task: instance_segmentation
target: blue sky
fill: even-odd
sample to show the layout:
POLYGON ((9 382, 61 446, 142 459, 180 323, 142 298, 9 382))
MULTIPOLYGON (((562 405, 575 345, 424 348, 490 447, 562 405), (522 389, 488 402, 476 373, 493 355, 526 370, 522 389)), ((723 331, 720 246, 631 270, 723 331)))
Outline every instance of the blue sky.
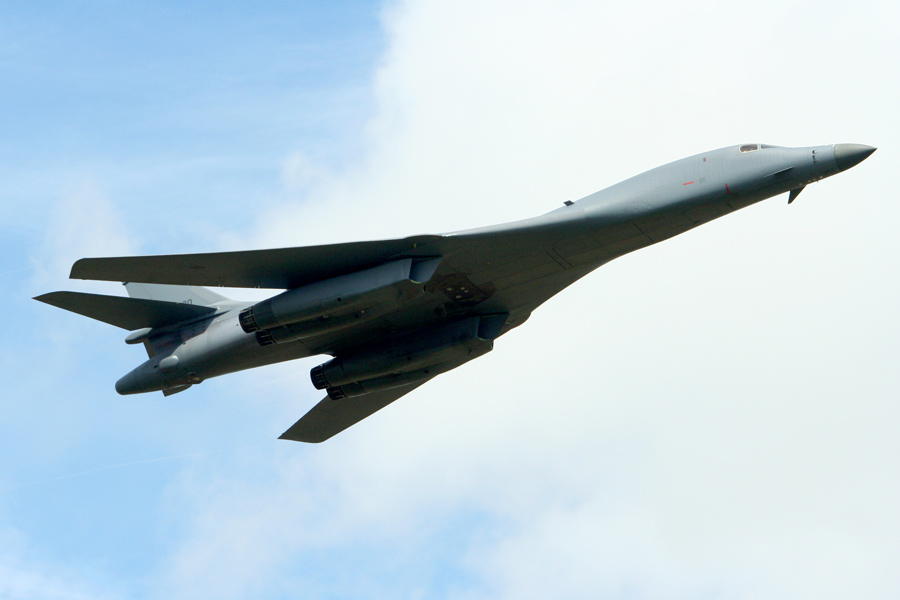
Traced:
MULTIPOLYGON (((895 103, 900 87, 895 8, 879 3, 800 2, 592 5, 578 2, 214 3, 0 3, 0 282, 6 317, 0 344, 3 416, 0 427, 0 598, 460 598, 897 597, 900 553, 898 412, 897 219, 893 164, 900 139, 895 103), (180 395, 117 396, 114 381, 145 359, 142 349, 123 345, 124 331, 34 302, 30 297, 60 288, 121 295, 118 284, 68 281, 70 264, 81 257, 293 246, 451 231, 540 214, 651 167, 707 149, 753 141, 795 146, 842 142, 874 144, 880 151, 854 170, 812 186, 790 207, 779 197, 605 266, 556 298, 483 358, 436 381, 324 445, 279 442, 276 437, 320 398, 307 379, 316 358, 211 380, 180 395)), ((259 291, 229 290, 236 299, 259 297, 259 291)))
MULTIPOLYGON (((3 222, 3 301, 18 314, 34 314, 35 273, 47 269, 47 252, 59 239, 97 238, 93 242, 147 253, 207 248, 218 230, 239 234, 253 224, 253 209, 280 192, 280 163, 296 148, 315 155, 318 163, 336 169, 359 153, 359 133, 373 110, 370 78, 385 45, 377 3, 275 3, 249 10, 239 5, 111 2, 29 7, 7 3, 0 13, 0 105, 5 115, 0 133, 3 222), (71 218, 86 227, 70 229, 71 218)), ((101 408, 84 411, 83 399, 99 395, 122 406, 111 394, 112 372, 139 358, 129 354, 103 356, 103 340, 120 342, 117 330, 84 330, 70 320, 12 319, 3 336, 6 419, 2 436, 1 549, 27 573, 31 562, 42 564, 41 577, 86 572, 88 593, 135 595, 172 547, 166 530, 175 527, 160 514, 165 488, 186 466, 203 463, 210 446, 175 442, 172 429, 157 428, 150 403, 133 404, 135 418, 121 421, 101 408), (80 433, 95 417, 106 423, 106 433, 88 442, 80 433), (138 445, 129 444, 135 429, 158 429, 138 445), (43 342, 19 345, 16 338, 42 336, 43 342), (104 467, 135 461, 139 464, 102 471, 104 467)), ((3 597, 66 597, 73 590, 18 590, 0 586, 3 597)), ((253 439, 227 441, 228 450, 252 440, 273 447, 271 431, 253 439)), ((56 268, 53 285, 68 285, 56 268)), ((235 426, 242 417, 232 414, 223 419, 235 426)))
POLYGON ((214 199, 229 211, 271 190, 279 159, 296 147, 336 164, 352 157, 359 131, 372 109, 370 88, 371 73, 385 43, 378 22, 378 6, 344 2, 327 8, 293 3, 270 5, 266 11, 223 5, 144 3, 64 3, 52 10, 4 9, 3 64, 6 91, 2 98, 4 112, 21 116, 3 124, 5 168, 17 167, 13 199, 34 207, 35 186, 47 196, 59 191, 60 182, 46 176, 47 169, 77 178, 87 173, 102 179, 106 193, 127 195, 134 208, 145 204, 147 229, 171 222, 168 211, 180 206, 182 219, 199 219, 210 207, 201 197, 214 199), (271 181, 267 189, 243 189, 249 179, 264 179, 271 181), (219 175, 201 182, 199 172, 215 172, 219 175), (144 191, 135 198, 134 186, 144 191))

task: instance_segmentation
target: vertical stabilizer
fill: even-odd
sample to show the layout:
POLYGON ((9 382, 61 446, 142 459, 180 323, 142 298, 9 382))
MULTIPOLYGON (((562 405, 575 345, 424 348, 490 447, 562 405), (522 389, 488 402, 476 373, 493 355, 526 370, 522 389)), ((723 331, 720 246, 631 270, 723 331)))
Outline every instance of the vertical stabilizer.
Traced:
POLYGON ((229 299, 206 288, 197 286, 186 286, 129 282, 124 284, 128 295, 132 298, 137 298, 205 306, 211 306, 229 299))

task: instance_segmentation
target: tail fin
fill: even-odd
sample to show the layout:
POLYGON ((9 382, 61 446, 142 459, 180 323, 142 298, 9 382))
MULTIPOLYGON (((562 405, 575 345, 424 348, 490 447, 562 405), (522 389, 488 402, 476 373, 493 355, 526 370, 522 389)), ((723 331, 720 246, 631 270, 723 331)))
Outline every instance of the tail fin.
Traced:
POLYGON ((128 283, 124 284, 128 295, 132 298, 144 299, 205 306, 211 306, 229 299, 204 287, 143 283, 128 283))

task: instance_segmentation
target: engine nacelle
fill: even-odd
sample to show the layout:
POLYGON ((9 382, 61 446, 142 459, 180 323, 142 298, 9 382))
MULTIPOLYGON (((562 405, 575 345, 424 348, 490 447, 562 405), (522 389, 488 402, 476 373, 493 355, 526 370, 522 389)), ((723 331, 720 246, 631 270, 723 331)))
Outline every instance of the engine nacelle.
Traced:
POLYGON ((367 349, 355 354, 337 357, 312 369, 310 375, 314 386, 318 389, 351 388, 350 383, 367 389, 360 393, 402 385, 431 376, 428 370, 438 365, 468 360, 472 357, 483 354, 492 348, 492 340, 498 335, 507 314, 472 317, 430 330, 412 332, 390 343, 367 349), (392 385, 385 385, 396 380, 392 385))
POLYGON ((329 398, 336 400, 354 397, 416 383, 426 380, 440 374, 451 370, 492 350, 493 344, 491 340, 474 339, 466 343, 464 347, 457 347, 457 356, 452 360, 436 364, 424 369, 401 373, 387 375, 375 378, 328 388, 326 390, 329 398))
POLYGON ((413 259, 409 258, 386 263, 373 268, 325 280, 287 291, 242 310, 239 316, 241 328, 247 333, 271 329, 324 317, 332 317, 354 312, 373 302, 380 292, 395 290, 405 297, 411 298, 423 293, 423 284, 431 278, 440 262, 440 258, 413 259))
POLYGON ((342 330, 382 315, 385 311, 382 303, 368 308, 356 310, 350 313, 336 316, 320 317, 291 324, 286 326, 257 331, 255 334, 257 341, 261 346, 265 346, 277 343, 284 343, 342 330))

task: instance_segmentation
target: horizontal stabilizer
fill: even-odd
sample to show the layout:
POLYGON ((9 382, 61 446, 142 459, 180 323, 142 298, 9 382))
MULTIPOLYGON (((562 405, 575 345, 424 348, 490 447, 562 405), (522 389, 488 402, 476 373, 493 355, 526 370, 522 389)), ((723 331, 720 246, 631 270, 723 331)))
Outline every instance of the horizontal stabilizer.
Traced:
POLYGON ((290 289, 318 281, 375 267, 396 257, 419 256, 423 245, 441 239, 441 236, 417 236, 412 238, 304 247, 215 253, 81 259, 73 265, 70 278, 75 279, 153 283, 174 285, 290 289))
POLYGON ((128 330, 134 330, 147 327, 159 327, 206 315, 215 312, 216 308, 198 305, 134 298, 65 291, 58 291, 39 296, 33 299, 128 330))
POLYGON ((373 393, 339 400, 333 400, 327 396, 279 437, 280 439, 312 443, 320 443, 369 416, 425 383, 427 379, 419 382, 373 393))

